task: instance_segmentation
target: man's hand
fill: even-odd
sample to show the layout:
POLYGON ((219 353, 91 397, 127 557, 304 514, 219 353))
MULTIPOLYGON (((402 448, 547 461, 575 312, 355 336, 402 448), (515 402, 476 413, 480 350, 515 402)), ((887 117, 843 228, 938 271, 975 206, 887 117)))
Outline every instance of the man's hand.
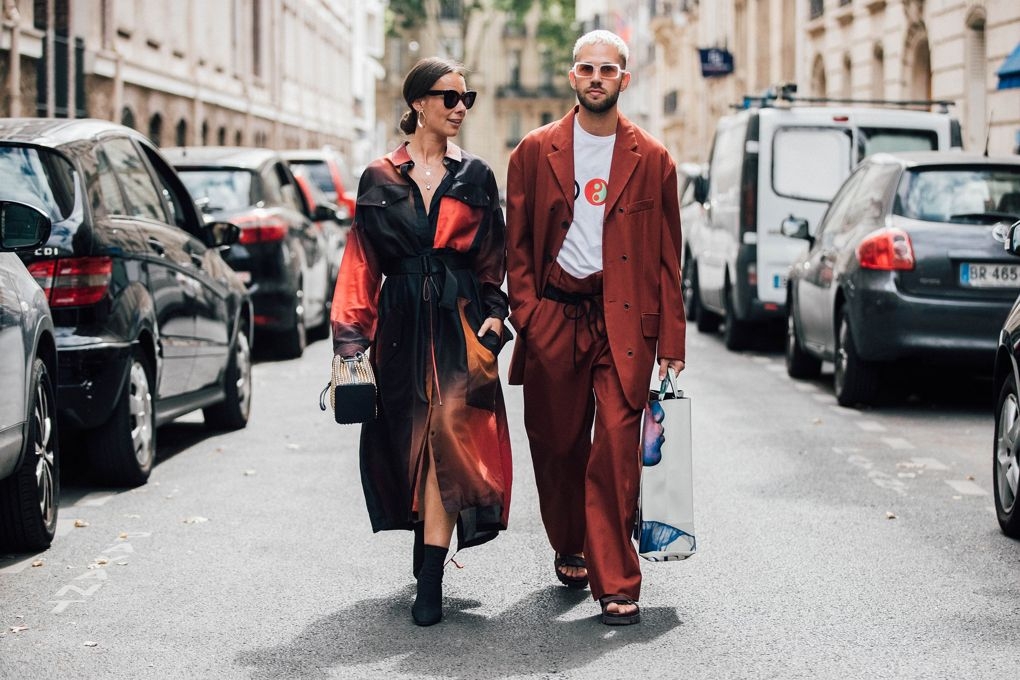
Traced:
POLYGON ((683 360, 675 359, 661 358, 659 361, 659 368, 658 379, 661 381, 665 379, 667 375, 667 371, 670 367, 678 374, 685 369, 685 363, 683 360))

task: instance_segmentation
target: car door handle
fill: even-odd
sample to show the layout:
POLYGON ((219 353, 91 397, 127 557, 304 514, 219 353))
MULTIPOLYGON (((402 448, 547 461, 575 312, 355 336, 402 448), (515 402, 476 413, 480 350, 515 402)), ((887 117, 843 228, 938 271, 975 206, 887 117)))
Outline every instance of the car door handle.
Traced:
POLYGON ((165 255, 165 246, 158 240, 152 237, 148 237, 148 242, 149 246, 159 255, 161 256, 165 255))

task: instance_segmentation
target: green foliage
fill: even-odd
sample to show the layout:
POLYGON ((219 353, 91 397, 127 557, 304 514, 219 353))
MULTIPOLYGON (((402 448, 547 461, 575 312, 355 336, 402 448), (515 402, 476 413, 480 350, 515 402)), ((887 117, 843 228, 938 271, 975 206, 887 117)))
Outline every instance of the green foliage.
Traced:
POLYGON ((424 24, 427 16, 425 4, 427 0, 389 0, 386 15, 386 31, 389 36, 396 36, 419 27, 424 24))

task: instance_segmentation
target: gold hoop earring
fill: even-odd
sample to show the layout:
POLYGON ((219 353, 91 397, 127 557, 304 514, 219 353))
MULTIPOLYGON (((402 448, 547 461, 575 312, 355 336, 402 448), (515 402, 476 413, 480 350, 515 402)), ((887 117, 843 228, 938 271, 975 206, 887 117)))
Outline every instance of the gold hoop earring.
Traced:
POLYGON ((417 124, 419 128, 424 128, 424 123, 425 115, 423 109, 419 109, 417 117, 417 124))

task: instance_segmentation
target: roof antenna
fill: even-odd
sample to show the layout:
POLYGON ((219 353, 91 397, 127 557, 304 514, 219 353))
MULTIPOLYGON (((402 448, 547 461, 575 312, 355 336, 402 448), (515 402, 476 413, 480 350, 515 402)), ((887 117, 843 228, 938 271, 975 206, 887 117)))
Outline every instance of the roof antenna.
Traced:
POLYGON ((984 150, 983 156, 988 158, 989 154, 989 148, 990 128, 992 121, 994 110, 990 108, 988 119, 986 126, 986 130, 984 150))

